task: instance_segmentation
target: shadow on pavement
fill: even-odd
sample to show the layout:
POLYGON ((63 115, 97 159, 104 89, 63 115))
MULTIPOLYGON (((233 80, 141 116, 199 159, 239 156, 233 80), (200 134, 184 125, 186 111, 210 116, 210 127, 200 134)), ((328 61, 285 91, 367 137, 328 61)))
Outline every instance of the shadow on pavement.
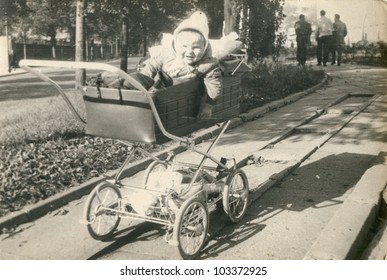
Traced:
MULTIPOLYGON (((293 219, 308 218, 305 222, 305 226, 309 226, 309 222, 321 223, 318 216, 324 216, 324 211, 333 212, 329 208, 343 203, 346 193, 352 191, 351 188, 354 187, 364 173, 369 167, 372 161, 375 157, 371 155, 344 153, 336 155, 331 155, 314 162, 302 166, 288 176, 282 183, 275 185, 258 199, 252 202, 243 220, 236 224, 229 224, 224 227, 221 232, 214 237, 210 245, 204 249, 201 259, 206 259, 218 256, 223 252, 228 250, 252 238, 256 238, 261 242, 265 242, 264 236, 266 235, 264 232, 267 226, 273 227, 273 219, 276 226, 275 231, 279 230, 276 235, 289 234, 289 229, 285 227, 295 221, 289 220, 280 216, 286 212, 293 211, 300 212, 312 208, 318 211, 313 211, 316 215, 315 219, 308 217, 302 215, 298 215, 293 219)), ((304 234, 304 232, 292 232, 291 235, 304 234)), ((254 251, 248 251, 249 256, 254 256, 254 251)), ((249 248, 250 241, 244 248, 249 248)), ((273 232, 273 228, 267 230, 273 232)))
POLYGON ((131 243, 156 239, 160 239, 159 242, 166 242, 160 238, 164 236, 166 232, 165 228, 161 225, 147 222, 143 222, 133 226, 128 227, 117 232, 110 238, 106 239, 100 242, 113 242, 92 256, 87 259, 91 260, 98 259, 123 247, 131 243))

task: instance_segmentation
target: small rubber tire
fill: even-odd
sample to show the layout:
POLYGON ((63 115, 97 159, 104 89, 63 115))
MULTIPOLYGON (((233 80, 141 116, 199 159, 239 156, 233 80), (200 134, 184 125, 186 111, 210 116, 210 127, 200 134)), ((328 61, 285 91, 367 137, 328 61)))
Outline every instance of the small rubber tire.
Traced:
POLYGON ((107 238, 111 236, 113 232, 117 229, 121 219, 119 215, 113 211, 106 210, 104 211, 100 211, 101 207, 109 208, 113 210, 115 209, 119 209, 122 196, 119 188, 114 185, 107 182, 102 182, 94 188, 89 195, 85 204, 83 216, 84 220, 87 224, 87 229, 89 233, 94 239, 98 240, 102 240, 107 238))
POLYGON ((249 189, 248 180, 246 175, 244 171, 240 169, 237 169, 228 176, 223 192, 223 207, 224 211, 227 215, 232 223, 236 223, 240 221, 244 216, 246 212, 248 204, 249 193, 249 189))
POLYGON ((182 204, 176 216, 173 231, 174 240, 176 241, 178 253, 184 259, 188 260, 195 259, 204 246, 206 242, 209 224, 209 214, 205 203, 196 197, 191 197, 182 204))

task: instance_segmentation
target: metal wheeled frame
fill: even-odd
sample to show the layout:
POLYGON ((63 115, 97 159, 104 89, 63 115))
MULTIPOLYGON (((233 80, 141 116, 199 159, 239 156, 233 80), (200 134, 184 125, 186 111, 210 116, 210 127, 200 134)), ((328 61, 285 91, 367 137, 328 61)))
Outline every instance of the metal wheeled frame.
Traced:
POLYGON ((155 120, 162 134, 168 138, 179 142, 181 146, 202 156, 199 164, 194 164, 177 161, 175 155, 171 154, 163 161, 141 147, 141 143, 133 143, 126 141, 116 140, 131 148, 128 157, 119 169, 114 178, 106 180, 95 187, 86 201, 83 219, 91 236, 96 239, 105 239, 112 235, 118 226, 121 218, 151 222, 163 225, 167 227, 166 240, 177 247, 181 257, 185 259, 195 258, 200 252, 204 245, 208 235, 209 219, 208 210, 221 201, 225 212, 229 217, 231 222, 238 222, 243 216, 246 210, 249 191, 247 177, 241 169, 237 169, 235 159, 230 167, 223 158, 219 160, 211 155, 213 149, 231 122, 227 121, 220 125, 221 131, 215 138, 207 150, 203 151, 195 146, 194 141, 188 137, 179 137, 168 132, 161 121, 151 94, 138 82, 127 73, 113 66, 102 63, 34 60, 21 60, 19 64, 22 68, 54 86, 62 96, 76 118, 83 123, 86 123, 75 109, 63 90, 57 83, 34 67, 45 67, 75 69, 83 69, 108 71, 117 74, 137 88, 146 97, 155 120), (147 181, 151 173, 157 170, 176 170, 184 169, 195 170, 187 187, 180 193, 173 189, 152 189, 147 187, 147 181), (121 183, 121 177, 125 167, 137 151, 154 160, 146 170, 144 183, 139 186, 133 186, 121 183), (121 190, 137 191, 157 197, 157 201, 150 206, 144 213, 137 213, 127 198, 122 196, 121 190), (208 184, 198 186, 198 179, 204 171, 210 178, 208 184), (205 166, 207 159, 211 161, 216 166, 205 166))

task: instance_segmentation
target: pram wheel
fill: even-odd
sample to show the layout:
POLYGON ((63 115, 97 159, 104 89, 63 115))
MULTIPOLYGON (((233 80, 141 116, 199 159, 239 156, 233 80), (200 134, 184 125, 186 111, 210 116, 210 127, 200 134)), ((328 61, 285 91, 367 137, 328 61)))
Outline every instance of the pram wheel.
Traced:
POLYGON ((199 254, 205 243, 207 235, 209 220, 207 208, 202 201, 195 197, 191 197, 184 202, 178 211, 174 226, 173 232, 174 238, 177 243, 178 252, 183 259, 194 259, 199 254))
POLYGON ((227 179, 223 192, 223 207, 225 212, 228 216, 231 222, 236 223, 240 221, 246 213, 248 201, 249 189, 247 176, 243 170, 237 169, 230 174, 227 179))
POLYGON ((103 182, 93 189, 87 199, 84 210, 84 219, 87 223, 87 227, 88 231, 93 238, 97 240, 101 240, 106 238, 110 236, 115 230, 117 228, 120 221, 120 218, 118 214, 113 211, 115 210, 119 210, 120 207, 121 193, 117 187, 107 182, 103 182))

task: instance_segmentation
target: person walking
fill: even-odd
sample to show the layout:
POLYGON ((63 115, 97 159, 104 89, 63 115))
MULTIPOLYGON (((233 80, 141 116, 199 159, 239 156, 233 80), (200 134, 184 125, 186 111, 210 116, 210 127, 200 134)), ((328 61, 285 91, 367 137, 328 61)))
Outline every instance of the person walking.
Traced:
POLYGON ((320 11, 320 16, 321 16, 317 21, 316 33, 317 47, 317 58, 318 64, 316 65, 320 66, 322 62, 325 67, 329 57, 329 53, 331 48, 333 27, 333 24, 331 20, 325 16, 326 12, 323 10, 320 11))
POLYGON ((298 65, 305 65, 307 53, 308 46, 310 45, 310 36, 312 32, 311 26, 312 25, 305 20, 305 17, 302 13, 299 17, 299 19, 295 24, 296 39, 297 45, 297 57, 298 65))
POLYGON ((345 43, 344 39, 347 35, 347 27, 345 23, 340 20, 340 16, 339 14, 335 14, 333 26, 332 47, 332 64, 333 66, 336 62, 336 51, 337 53, 337 65, 339 66, 341 65, 342 55, 342 51, 345 45, 345 43))

